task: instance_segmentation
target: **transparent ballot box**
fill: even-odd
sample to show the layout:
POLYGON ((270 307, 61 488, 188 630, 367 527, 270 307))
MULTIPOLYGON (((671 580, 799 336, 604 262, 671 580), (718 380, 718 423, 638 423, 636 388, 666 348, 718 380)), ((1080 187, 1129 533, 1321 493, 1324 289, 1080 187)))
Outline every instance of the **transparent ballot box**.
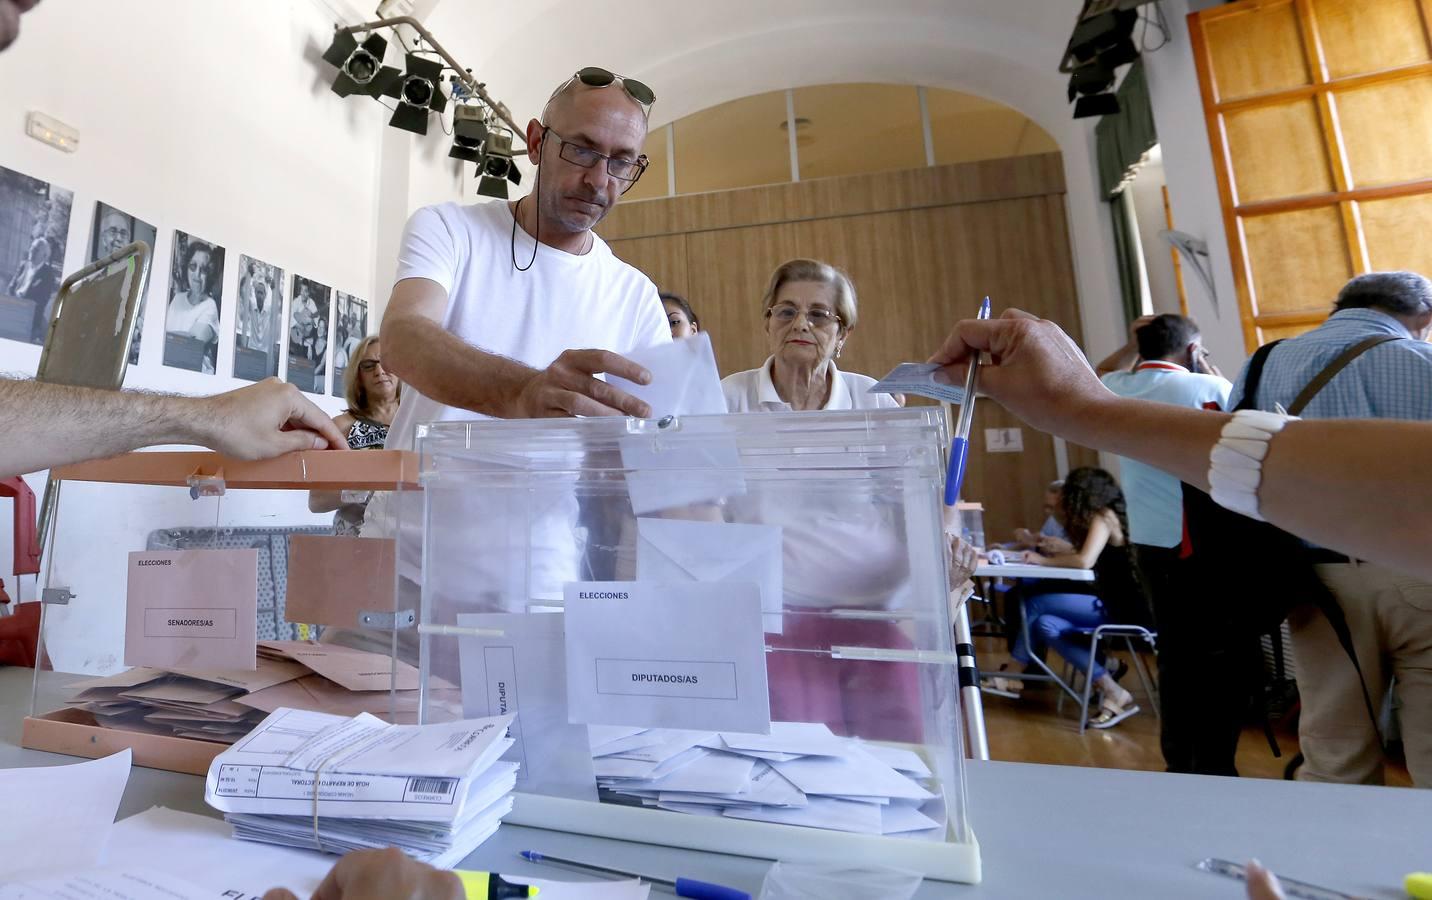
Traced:
POLYGON ((97 758, 128 746, 139 765, 203 775, 212 759, 279 706, 354 715, 362 710, 392 720, 417 721, 418 669, 399 660, 399 633, 415 624, 416 602, 402 608, 397 596, 396 545, 391 533, 369 536, 366 515, 417 503, 417 456, 394 451, 312 451, 261 462, 237 461, 206 452, 144 452, 56 469, 41 521, 40 625, 32 699, 21 742, 28 747, 97 758))
POLYGON ((966 815, 962 735, 942 505, 944 425, 937 408, 844 412, 433 424, 417 429, 423 519, 403 525, 406 542, 422 556, 400 561, 400 577, 421 581, 418 639, 424 721, 515 713, 509 758, 520 763, 516 805, 507 822, 779 860, 873 863, 911 869, 942 880, 979 881, 979 852, 966 815))

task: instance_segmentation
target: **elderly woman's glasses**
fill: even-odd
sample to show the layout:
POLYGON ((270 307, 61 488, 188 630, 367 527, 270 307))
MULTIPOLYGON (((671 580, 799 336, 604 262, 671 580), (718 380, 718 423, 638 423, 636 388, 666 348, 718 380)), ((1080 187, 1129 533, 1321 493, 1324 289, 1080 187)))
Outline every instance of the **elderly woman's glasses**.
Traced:
POLYGON ((803 312, 812 328, 816 329, 837 326, 841 321, 840 316, 832 311, 821 307, 815 307, 808 310, 803 310, 791 305, 778 305, 766 311, 766 315, 782 324, 788 324, 794 322, 803 312))
POLYGON ((604 160, 607 172, 610 176, 620 181, 628 182, 627 189, 638 180, 648 165, 647 157, 643 154, 634 160, 629 158, 608 156, 583 145, 567 141, 549 127, 545 130, 559 140, 559 155, 563 160, 588 169, 592 168, 604 160))

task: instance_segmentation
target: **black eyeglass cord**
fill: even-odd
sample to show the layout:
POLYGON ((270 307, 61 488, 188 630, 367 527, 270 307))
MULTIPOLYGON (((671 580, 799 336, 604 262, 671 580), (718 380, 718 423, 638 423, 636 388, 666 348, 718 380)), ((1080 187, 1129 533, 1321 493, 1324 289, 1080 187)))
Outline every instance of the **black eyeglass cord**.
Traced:
MULTIPOLYGON (((515 239, 520 211, 520 203, 525 197, 519 199, 514 206, 513 213, 514 220, 511 233, 510 248, 513 267, 520 272, 527 272, 534 264, 540 242, 540 201, 536 209, 536 229, 537 235, 534 236, 534 246, 531 258, 525 267, 518 264, 516 254, 515 239)), ((539 159, 533 192, 530 196, 540 196, 540 180, 542 157, 539 148, 539 159)))

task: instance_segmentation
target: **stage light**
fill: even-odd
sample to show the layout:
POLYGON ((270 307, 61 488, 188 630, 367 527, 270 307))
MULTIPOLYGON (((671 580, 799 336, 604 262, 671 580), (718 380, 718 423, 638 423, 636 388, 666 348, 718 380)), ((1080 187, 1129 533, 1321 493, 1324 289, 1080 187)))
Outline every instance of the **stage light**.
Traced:
POLYGON ((324 60, 340 70, 332 86, 332 91, 340 96, 355 94, 377 96, 385 91, 401 74, 397 69, 382 64, 387 45, 385 39, 378 35, 371 35, 360 45, 352 33, 337 33, 333 42, 323 55, 324 60))
POLYGON ((484 145, 482 158, 478 168, 479 182, 477 191, 480 195, 500 199, 508 199, 508 182, 520 184, 521 174, 513 160, 513 134, 505 129, 490 129, 484 145))
POLYGON ((406 70, 401 77, 386 87, 384 93, 398 100, 398 106, 388 124, 418 134, 426 134, 429 112, 441 113, 446 105, 446 96, 441 89, 442 64, 410 52, 406 58, 406 70))
POLYGON ((480 164, 483 157, 483 146, 488 134, 486 123, 487 112, 482 106, 474 104, 462 104, 454 107, 454 120, 453 125, 454 141, 448 157, 480 164))
POLYGON ((1068 101, 1073 102, 1077 96, 1103 93, 1111 88, 1115 80, 1115 74, 1113 70, 1104 68, 1096 63, 1076 68, 1070 77, 1067 92, 1068 101))

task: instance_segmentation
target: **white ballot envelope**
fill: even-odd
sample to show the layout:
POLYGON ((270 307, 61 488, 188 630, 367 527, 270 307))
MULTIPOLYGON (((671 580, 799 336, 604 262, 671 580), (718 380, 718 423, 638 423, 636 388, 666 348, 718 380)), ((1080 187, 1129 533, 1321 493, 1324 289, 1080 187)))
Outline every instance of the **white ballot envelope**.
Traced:
POLYGON ((652 418, 657 419, 670 415, 725 414, 727 409, 709 335, 700 333, 691 337, 648 347, 626 353, 625 357, 647 368, 652 376, 651 384, 641 385, 607 373, 608 383, 648 403, 652 409, 652 418))
POLYGON ((458 638, 464 717, 473 718, 517 714, 507 734, 516 743, 503 754, 506 761, 519 763, 516 786, 519 791, 591 801, 598 799, 587 728, 568 721, 564 651, 563 615, 551 613, 503 614, 458 614, 458 626, 501 630, 501 636, 463 636, 458 638))
MULTIPOLYGON (((745 481, 739 470, 739 455, 734 441, 719 435, 720 426, 705 425, 718 430, 698 446, 690 440, 677 447, 663 441, 661 431, 635 436, 620 441, 623 466, 632 470, 627 479, 633 508, 638 515, 683 505, 715 501, 745 492, 745 481)), ((608 373, 607 382, 647 402, 652 408, 652 420, 659 421, 668 416, 723 415, 727 410, 709 336, 703 333, 691 337, 630 352, 627 357, 650 370, 653 382, 642 386, 608 373)))
POLYGON ((644 582, 579 582, 565 585, 565 623, 569 719, 573 723, 770 733, 770 712, 759 587, 752 583, 662 583, 644 582))
POLYGON ((639 581, 720 583, 753 582, 760 588, 765 632, 782 633, 783 561, 782 530, 779 526, 650 518, 638 518, 637 577, 639 581))

